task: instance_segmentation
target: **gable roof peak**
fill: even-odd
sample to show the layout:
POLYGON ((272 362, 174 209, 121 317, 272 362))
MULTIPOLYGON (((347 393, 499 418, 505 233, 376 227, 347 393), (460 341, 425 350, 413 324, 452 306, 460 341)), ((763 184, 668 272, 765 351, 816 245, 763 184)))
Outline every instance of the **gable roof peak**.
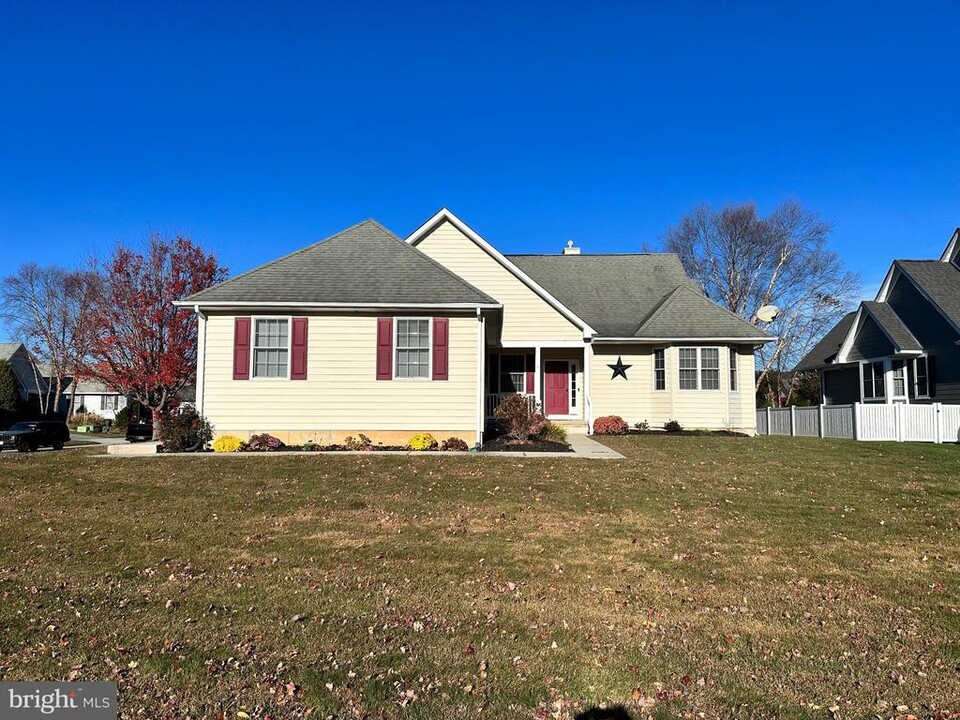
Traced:
POLYGON ((415 248, 373 219, 367 219, 318 242, 248 271, 178 302, 182 305, 231 306, 425 306, 485 307, 499 305, 496 301, 415 248))
POLYGON ((956 227, 945 249, 940 258, 940 262, 948 262, 960 267, 960 227, 956 227))

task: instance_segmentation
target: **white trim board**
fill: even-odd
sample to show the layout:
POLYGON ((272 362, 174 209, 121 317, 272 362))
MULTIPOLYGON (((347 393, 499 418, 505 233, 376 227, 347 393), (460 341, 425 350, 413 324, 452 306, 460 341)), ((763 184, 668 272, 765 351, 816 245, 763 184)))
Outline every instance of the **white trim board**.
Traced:
POLYGON ((645 337, 641 338, 633 337, 597 337, 593 339, 593 344, 620 344, 633 343, 637 344, 690 343, 719 342, 734 344, 748 344, 758 342, 764 343, 776 340, 777 336, 757 337, 722 337, 645 337))
MULTIPOLYGON (((923 354, 923 350, 903 350, 890 335, 876 316, 869 308, 861 304, 856 312, 854 320, 849 329, 832 364, 840 365, 849 362, 866 362, 864 361, 849 361, 848 357, 857 335, 862 328, 865 316, 869 316, 879 328, 883 334, 890 342, 894 350, 894 355, 904 355, 915 356, 923 354)), ((915 338, 916 343, 920 344, 915 338)))
POLYGON ((940 258, 940 262, 951 262, 955 265, 959 264, 955 261, 960 255, 960 227, 957 227, 952 235, 952 236, 940 258))
POLYGON ((563 304, 501 253, 492 245, 446 208, 442 208, 412 233, 406 240, 410 245, 415 246, 431 231, 445 221, 454 226, 492 258, 565 317, 579 327, 583 332, 585 338, 593 336, 597 333, 592 327, 563 304))
POLYGON ((561 340, 555 341, 531 340, 529 341, 501 341, 499 346, 505 349, 532 349, 539 348, 548 349, 583 348, 586 343, 582 341, 577 341, 561 340))
POLYGON ((454 310, 465 311, 502 309, 502 304, 448 303, 354 303, 328 302, 259 301, 228 301, 192 302, 188 300, 179 300, 172 303, 178 307, 209 309, 223 309, 276 308, 337 309, 363 311, 368 310, 409 310, 413 309, 436 310, 454 310))

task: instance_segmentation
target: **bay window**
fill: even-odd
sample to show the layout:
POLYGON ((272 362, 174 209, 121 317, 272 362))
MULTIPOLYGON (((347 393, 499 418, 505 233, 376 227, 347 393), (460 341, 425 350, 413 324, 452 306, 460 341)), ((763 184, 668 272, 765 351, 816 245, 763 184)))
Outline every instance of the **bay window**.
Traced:
POLYGON ((718 390, 720 386, 720 349, 715 347, 706 347, 702 348, 692 347, 678 347, 679 357, 679 389, 684 390, 718 390))
POLYGON ((665 350, 661 348, 653 350, 654 366, 654 390, 666 390, 665 350))

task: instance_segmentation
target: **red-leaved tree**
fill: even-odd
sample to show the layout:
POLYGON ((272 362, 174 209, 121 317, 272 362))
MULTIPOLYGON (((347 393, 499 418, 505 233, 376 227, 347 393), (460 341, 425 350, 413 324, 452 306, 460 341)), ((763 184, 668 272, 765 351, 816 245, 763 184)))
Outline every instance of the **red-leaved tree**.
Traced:
POLYGON ((190 309, 174 307, 173 303, 223 280, 227 274, 213 254, 208 254, 190 239, 178 236, 172 241, 153 234, 143 253, 118 245, 103 274, 101 299, 94 313, 95 336, 92 345, 91 374, 113 389, 128 394, 153 411, 155 432, 157 414, 168 407, 195 378, 197 355, 197 319, 190 309))

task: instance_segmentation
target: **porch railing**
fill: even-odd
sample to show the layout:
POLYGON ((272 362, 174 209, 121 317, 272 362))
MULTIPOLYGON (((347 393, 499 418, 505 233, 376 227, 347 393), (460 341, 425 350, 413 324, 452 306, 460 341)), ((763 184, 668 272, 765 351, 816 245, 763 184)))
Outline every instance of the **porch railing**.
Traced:
MULTIPOLYGON (((490 418, 494 417, 494 412, 497 406, 505 399, 518 393, 504 392, 506 393, 497 393, 487 394, 486 399, 486 416, 490 418)), ((525 394, 521 394, 525 399, 531 412, 536 408, 536 399, 534 395, 525 394)))

